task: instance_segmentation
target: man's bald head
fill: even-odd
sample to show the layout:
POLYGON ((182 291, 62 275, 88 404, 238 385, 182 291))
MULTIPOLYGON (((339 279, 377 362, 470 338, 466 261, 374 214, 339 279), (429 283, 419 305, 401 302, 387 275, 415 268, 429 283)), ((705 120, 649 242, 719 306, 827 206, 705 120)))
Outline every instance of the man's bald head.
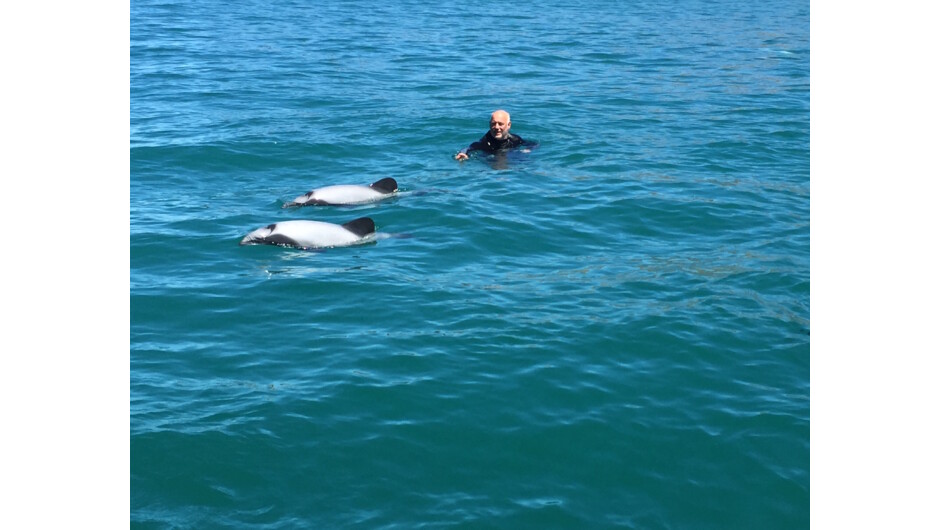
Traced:
POLYGON ((493 137, 500 140, 507 138, 509 134, 509 130, 511 126, 510 117, 509 113, 503 110, 496 110, 491 114, 490 127, 490 131, 493 137))

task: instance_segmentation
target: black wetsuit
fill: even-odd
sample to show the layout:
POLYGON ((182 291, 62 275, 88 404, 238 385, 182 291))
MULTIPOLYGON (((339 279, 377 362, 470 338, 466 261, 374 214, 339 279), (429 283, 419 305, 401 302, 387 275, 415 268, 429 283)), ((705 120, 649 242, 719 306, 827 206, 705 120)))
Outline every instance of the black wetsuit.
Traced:
POLYGON ((497 152, 524 146, 529 147, 534 146, 535 142, 525 140, 519 136, 509 133, 508 137, 502 140, 497 139, 492 136, 491 132, 487 132, 481 139, 473 143, 467 148, 461 151, 462 153, 469 154, 474 151, 481 151, 489 154, 493 154, 497 152))

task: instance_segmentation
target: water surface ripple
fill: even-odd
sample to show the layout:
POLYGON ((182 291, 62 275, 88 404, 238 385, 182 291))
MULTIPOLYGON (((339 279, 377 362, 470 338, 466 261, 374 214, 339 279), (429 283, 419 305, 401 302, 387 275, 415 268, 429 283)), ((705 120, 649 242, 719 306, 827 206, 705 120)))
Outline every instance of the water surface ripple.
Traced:
POLYGON ((135 528, 806 528, 809 522, 809 3, 792 1, 756 5, 732 0, 667 2, 513 5, 489 1, 446 9, 418 1, 239 2, 144 0, 131 3, 130 84, 131 526, 135 528), (363 215, 375 219, 380 237, 364 246, 315 252, 237 244, 252 229, 289 218, 341 223, 363 215), (371 182, 390 175, 400 183, 397 198, 365 206, 283 209, 282 203, 320 185, 371 182), (452 154, 484 134, 488 113, 499 107, 512 112, 513 132, 540 143, 532 152, 455 162, 452 154))

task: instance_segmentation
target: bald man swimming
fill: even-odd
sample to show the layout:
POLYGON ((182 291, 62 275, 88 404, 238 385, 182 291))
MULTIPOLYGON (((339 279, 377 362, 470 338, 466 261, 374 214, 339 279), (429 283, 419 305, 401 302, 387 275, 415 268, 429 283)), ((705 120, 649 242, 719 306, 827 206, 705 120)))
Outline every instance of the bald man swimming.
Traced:
POLYGON ((469 158, 469 154, 475 151, 480 151, 490 154, 518 147, 529 147, 534 146, 535 142, 527 141, 516 135, 510 133, 511 123, 509 113, 503 110, 496 110, 491 116, 489 130, 482 138, 456 154, 454 159, 461 161, 469 158))

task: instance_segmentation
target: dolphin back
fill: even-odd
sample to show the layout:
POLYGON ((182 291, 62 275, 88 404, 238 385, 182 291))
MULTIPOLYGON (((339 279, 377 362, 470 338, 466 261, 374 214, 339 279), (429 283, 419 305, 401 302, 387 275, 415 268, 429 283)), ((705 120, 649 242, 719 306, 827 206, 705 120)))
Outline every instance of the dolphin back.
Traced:
POLYGON ((375 227, 373 220, 367 217, 362 217, 341 225, 319 221, 305 220, 290 220, 271 224, 253 231, 244 237, 241 241, 241 245, 263 244, 294 247, 302 249, 310 249, 349 246, 367 242, 371 240, 370 236, 374 235, 375 227))
POLYGON ((398 185, 394 178, 384 178, 373 183, 368 186, 362 185, 333 185, 315 189, 297 197, 292 201, 282 207, 340 205, 352 205, 373 202, 387 198, 398 190, 398 185))

